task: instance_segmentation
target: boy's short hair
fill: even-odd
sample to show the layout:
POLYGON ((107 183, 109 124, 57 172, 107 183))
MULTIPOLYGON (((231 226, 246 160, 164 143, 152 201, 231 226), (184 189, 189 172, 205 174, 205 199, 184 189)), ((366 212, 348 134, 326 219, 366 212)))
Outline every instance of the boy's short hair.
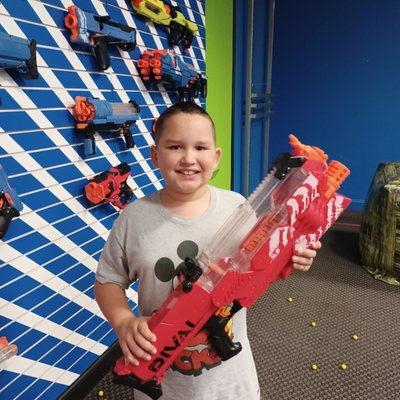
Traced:
POLYGON ((161 136, 164 125, 167 120, 173 116, 181 113, 188 114, 197 115, 201 115, 207 118, 210 122, 212 126, 214 143, 216 142, 215 126, 213 121, 209 114, 201 107, 195 103, 186 101, 183 101, 176 103, 164 110, 161 114, 156 120, 153 127, 153 134, 156 145, 158 143, 161 136))

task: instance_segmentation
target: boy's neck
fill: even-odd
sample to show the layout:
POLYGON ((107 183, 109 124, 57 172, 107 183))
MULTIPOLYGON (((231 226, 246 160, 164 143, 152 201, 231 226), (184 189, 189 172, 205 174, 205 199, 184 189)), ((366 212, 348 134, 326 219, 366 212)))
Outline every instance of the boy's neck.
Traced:
POLYGON ((201 190, 194 193, 188 193, 190 194, 182 193, 171 192, 166 188, 162 189, 160 196, 162 204, 170 211, 175 214, 181 216, 189 217, 193 218, 201 216, 206 211, 209 206, 211 195, 210 190, 208 186, 204 186, 201 190))

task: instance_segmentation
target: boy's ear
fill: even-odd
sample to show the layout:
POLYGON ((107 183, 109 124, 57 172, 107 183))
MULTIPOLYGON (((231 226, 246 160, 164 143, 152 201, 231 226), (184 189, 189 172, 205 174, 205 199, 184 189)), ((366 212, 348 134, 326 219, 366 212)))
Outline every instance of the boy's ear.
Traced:
POLYGON ((216 162, 216 167, 219 163, 222 155, 222 149, 220 148, 216 148, 215 152, 216 162))
POLYGON ((153 163, 157 168, 159 167, 158 162, 158 160, 157 149, 155 145, 153 145, 150 147, 150 151, 151 159, 153 163))

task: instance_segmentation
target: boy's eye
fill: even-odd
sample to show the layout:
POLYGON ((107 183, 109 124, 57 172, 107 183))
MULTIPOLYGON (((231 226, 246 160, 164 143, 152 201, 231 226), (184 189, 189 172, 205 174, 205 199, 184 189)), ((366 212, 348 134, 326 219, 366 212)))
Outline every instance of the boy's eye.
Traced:
POLYGON ((199 145, 197 147, 196 145, 196 150, 200 151, 207 150, 207 147, 199 145))
POLYGON ((167 148, 169 149, 174 150, 178 150, 182 147, 179 145, 172 145, 167 148))

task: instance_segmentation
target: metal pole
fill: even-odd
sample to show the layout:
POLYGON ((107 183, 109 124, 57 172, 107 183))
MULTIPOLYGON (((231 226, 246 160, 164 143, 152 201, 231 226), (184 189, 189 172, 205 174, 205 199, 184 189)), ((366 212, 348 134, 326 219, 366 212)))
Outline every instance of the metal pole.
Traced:
POLYGON ((268 32, 268 36, 267 40, 268 44, 267 52, 266 75, 266 90, 265 97, 266 105, 264 125, 263 146, 263 156, 262 175, 265 175, 267 173, 269 166, 268 151, 269 153, 269 141, 270 119, 270 106, 272 86, 272 72, 273 50, 274 28, 274 20, 275 4, 275 0, 269 0, 269 11, 268 32))
POLYGON ((254 0, 247 0, 247 29, 246 52, 246 56, 247 60, 246 65, 245 102, 244 128, 243 139, 243 153, 242 174, 243 194, 247 197, 249 194, 249 181, 250 165, 249 166, 250 151, 251 118, 251 104, 252 82, 253 51, 253 22, 254 0))

